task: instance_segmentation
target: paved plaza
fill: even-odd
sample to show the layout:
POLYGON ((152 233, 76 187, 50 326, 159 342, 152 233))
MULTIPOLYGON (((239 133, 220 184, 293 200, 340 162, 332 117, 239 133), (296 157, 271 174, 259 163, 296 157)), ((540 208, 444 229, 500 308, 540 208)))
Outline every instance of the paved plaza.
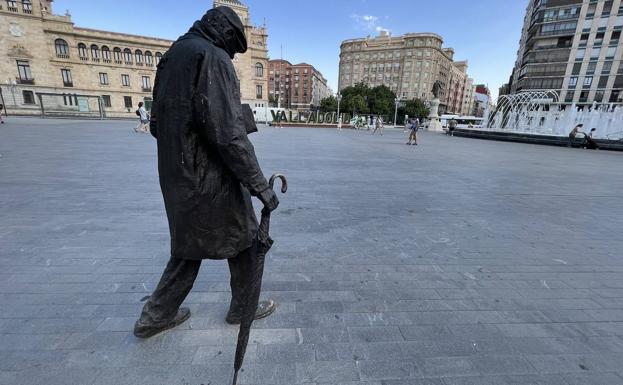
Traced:
MULTIPOLYGON (((275 315, 255 323, 240 383, 251 385, 615 385, 623 383, 623 154, 478 140, 423 133, 418 147, 405 145, 403 130, 387 130, 382 138, 363 131, 299 128, 266 128, 251 136, 265 173, 284 172, 291 186, 273 217, 271 230, 276 243, 268 257, 263 296, 275 299, 280 305, 275 315)), ((157 175, 154 138, 131 131, 136 122, 11 119, 0 130, 0 385, 225 385, 230 383, 237 328, 224 323, 229 297, 227 263, 206 261, 188 302, 194 316, 185 325, 143 342, 130 333, 146 297, 153 290, 168 258, 168 230, 157 175)))

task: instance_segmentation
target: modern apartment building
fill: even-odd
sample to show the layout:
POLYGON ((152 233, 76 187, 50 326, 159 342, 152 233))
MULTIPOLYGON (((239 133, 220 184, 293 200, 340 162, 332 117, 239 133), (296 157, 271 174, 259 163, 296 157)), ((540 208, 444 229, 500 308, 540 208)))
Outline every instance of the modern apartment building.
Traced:
POLYGON ((362 38, 343 41, 341 45, 338 91, 362 81, 372 87, 383 85, 387 86, 401 99, 419 98, 428 101, 433 99, 432 86, 438 79, 442 84, 440 112, 461 113, 464 102, 463 98, 470 93, 465 91, 468 81, 467 62, 454 62, 454 49, 443 47, 443 37, 433 33, 411 33, 395 37, 382 30, 379 36, 362 38))
POLYGON ((322 99, 332 95, 325 77, 312 65, 305 63, 293 64, 286 60, 269 60, 269 95, 274 105, 278 105, 283 108, 294 109, 308 111, 313 107, 319 106, 322 99))
MULTIPOLYGON (((69 14, 57 15, 53 13, 53 1, 0 0, 0 28, 3 32, 0 48, 0 94, 9 113, 38 115, 44 109, 55 114, 84 115, 102 112, 106 117, 135 117, 134 112, 140 101, 150 103, 157 64, 173 42, 163 39, 76 27, 69 14)), ((236 56, 234 63, 241 85, 242 101, 253 106, 262 106, 268 104, 268 75, 264 69, 267 65, 266 31, 264 27, 257 28, 250 25, 248 8, 237 0, 216 0, 213 6, 224 5, 232 7, 245 23, 250 46, 246 54, 236 56)))
POLYGON ((537 90, 554 90, 559 92, 560 102, 582 104, 621 102, 623 97, 623 74, 621 32, 623 28, 623 1, 617 0, 530 0, 524 21, 517 58, 510 87, 510 93, 537 90))

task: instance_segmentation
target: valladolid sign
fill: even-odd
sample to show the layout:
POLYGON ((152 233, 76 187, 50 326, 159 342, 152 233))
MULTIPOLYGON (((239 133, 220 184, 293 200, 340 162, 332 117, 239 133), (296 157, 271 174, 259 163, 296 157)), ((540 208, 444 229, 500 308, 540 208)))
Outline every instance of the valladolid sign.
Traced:
MULTIPOLYGON (((310 112, 306 113, 294 111, 278 110, 274 110, 270 110, 273 122, 310 124, 338 124, 337 113, 335 112, 329 112, 325 113, 317 112, 310 112)), ((342 123, 350 121, 351 115, 347 113, 343 113, 339 115, 342 123)))

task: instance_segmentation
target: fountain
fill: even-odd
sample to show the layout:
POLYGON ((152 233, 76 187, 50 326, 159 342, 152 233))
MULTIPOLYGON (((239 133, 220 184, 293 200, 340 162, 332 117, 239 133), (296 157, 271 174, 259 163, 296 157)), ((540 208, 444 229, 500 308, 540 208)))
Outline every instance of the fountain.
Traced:
POLYGON ((599 139, 623 140, 623 108, 619 105, 613 103, 605 104, 594 103, 590 106, 579 107, 574 104, 568 105, 560 103, 557 91, 531 91, 508 95, 503 95, 498 98, 494 106, 486 109, 483 130, 543 135, 566 136, 578 124, 583 124, 586 131, 596 127, 594 138, 599 139))

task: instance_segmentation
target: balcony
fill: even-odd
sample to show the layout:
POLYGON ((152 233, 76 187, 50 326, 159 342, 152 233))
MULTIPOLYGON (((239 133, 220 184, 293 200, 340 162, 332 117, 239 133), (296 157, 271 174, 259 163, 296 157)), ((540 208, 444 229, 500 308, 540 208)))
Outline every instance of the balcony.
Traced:
POLYGON ((64 59, 70 59, 70 55, 68 54, 60 54, 58 53, 56 54, 57 58, 64 59))
POLYGON ((34 78, 29 79, 25 79, 17 78, 16 79, 17 84, 28 85, 34 85, 35 83, 35 82, 34 78))
POLYGON ((73 84, 73 82, 70 82, 64 81, 63 83, 64 87, 71 87, 75 86, 73 84))
POLYGON ((562 35, 560 36, 569 35, 574 35, 576 31, 577 27, 572 29, 566 29, 547 31, 542 31, 535 37, 546 37, 557 36, 562 35))
POLYGON ((32 9, 24 8, 23 11, 23 13, 28 14, 32 14, 32 9))
POLYGON ((18 12, 18 8, 16 7, 11 6, 7 6, 7 9, 8 11, 17 13, 18 12))
POLYGON ((80 59, 82 61, 88 61, 89 59, 89 58, 85 56, 81 56, 80 59))
POLYGON ((142 92, 152 92, 152 87, 142 87, 142 92))

